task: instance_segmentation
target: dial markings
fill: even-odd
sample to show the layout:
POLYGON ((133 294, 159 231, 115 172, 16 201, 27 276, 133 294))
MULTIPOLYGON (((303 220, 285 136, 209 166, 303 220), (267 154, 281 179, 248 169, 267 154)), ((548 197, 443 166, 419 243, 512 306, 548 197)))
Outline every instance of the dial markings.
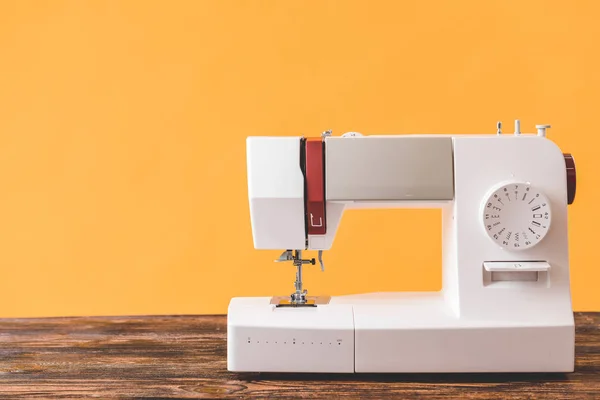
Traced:
POLYGON ((549 203, 546 197, 528 184, 520 183, 501 186, 490 194, 483 206, 482 220, 487 222, 484 226, 489 237, 501 247, 511 251, 522 250, 536 245, 546 234, 550 225, 550 210, 549 203), (535 200, 540 200, 534 204, 535 200))

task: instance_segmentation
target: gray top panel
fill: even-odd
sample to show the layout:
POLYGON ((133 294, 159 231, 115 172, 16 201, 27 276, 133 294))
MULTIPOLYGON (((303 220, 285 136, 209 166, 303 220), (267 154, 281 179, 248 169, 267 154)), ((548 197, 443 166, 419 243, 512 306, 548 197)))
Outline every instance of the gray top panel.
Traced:
POLYGON ((326 157, 326 199, 332 201, 388 201, 409 200, 413 201, 442 200, 452 200, 454 196, 453 183, 453 153, 451 137, 426 137, 380 136, 366 137, 336 137, 327 139, 325 147, 326 157))

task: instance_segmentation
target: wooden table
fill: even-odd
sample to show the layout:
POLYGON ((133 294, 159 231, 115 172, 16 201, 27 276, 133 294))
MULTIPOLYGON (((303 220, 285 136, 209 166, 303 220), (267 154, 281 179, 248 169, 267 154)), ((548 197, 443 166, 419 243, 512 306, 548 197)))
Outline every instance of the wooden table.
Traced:
POLYGON ((431 399, 444 399, 455 397, 475 399, 490 398, 535 398, 554 399, 577 398, 600 398, 600 313, 576 313, 577 336, 576 341, 576 373, 568 374, 353 374, 343 375, 291 374, 237 374, 226 371, 226 316, 188 316, 85 318, 15 319, 0 320, 0 398, 22 398, 141 397, 148 398, 242 398, 246 397, 265 398, 378 398, 386 396, 402 399, 424 396, 431 399))

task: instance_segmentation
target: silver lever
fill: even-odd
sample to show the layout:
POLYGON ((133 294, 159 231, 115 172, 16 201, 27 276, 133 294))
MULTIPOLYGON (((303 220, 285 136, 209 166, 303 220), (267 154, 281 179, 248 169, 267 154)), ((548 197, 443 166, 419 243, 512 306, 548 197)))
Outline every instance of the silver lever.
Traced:
POLYGON ((322 258, 323 254, 323 250, 319 250, 318 253, 318 260, 320 264, 321 271, 324 272, 325 268, 324 263, 322 258))

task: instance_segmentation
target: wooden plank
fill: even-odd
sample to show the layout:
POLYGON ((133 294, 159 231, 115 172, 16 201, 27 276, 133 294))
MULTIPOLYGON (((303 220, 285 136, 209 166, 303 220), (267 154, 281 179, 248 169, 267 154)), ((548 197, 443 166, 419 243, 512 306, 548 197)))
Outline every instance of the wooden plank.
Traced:
POLYGON ((332 375, 304 374, 237 374, 226 371, 226 316, 178 316, 24 319, 0 319, 0 398, 55 398, 107 397, 250 398, 379 398, 386 396, 406 399, 424 396, 435 400, 456 397, 471 399, 498 398, 510 399, 529 398, 559 399, 572 398, 600 398, 600 313, 576 313, 577 334, 576 341, 576 372, 571 374, 364 374, 332 375))

